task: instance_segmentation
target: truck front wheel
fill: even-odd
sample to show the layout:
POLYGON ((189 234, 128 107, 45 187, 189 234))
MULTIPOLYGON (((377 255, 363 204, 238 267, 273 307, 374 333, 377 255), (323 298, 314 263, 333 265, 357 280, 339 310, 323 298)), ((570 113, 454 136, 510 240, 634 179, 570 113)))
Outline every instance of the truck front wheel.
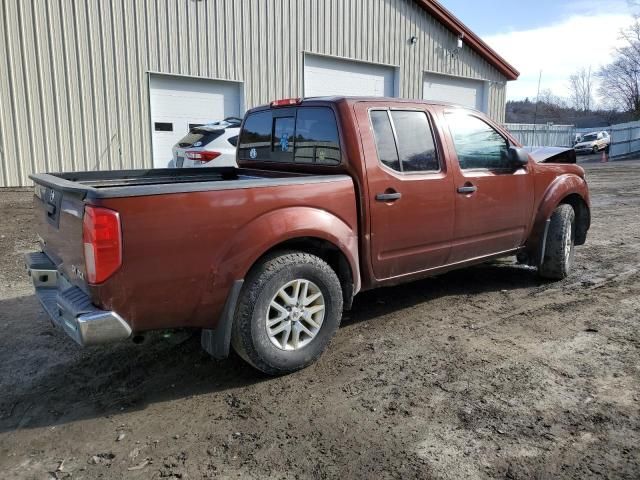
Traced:
POLYGON ((314 362, 325 350, 340 324, 343 304, 341 285, 335 272, 323 259, 307 253, 290 251, 271 254, 254 267, 245 281, 238 303, 232 331, 231 341, 235 351, 246 361, 257 369, 271 375, 286 374, 303 368, 314 362))
POLYGON ((574 255, 575 223, 575 213, 572 206, 567 204, 562 204, 555 209, 551 217, 549 228, 547 234, 544 256, 542 263, 539 268, 539 275, 544 278, 560 280, 568 276, 572 267, 574 255))

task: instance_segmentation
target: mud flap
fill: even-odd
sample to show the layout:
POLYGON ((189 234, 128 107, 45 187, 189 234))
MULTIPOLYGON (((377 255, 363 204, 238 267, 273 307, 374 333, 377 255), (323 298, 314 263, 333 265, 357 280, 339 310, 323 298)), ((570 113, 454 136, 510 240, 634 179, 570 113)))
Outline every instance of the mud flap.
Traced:
POLYGON ((547 236, 551 220, 549 217, 545 222, 544 230, 541 244, 540 248, 539 259, 538 257, 537 267, 540 267, 544 262, 545 255, 546 251, 547 236))
POLYGON ((201 335, 201 347, 214 358, 220 360, 227 358, 229 354, 232 328, 235 310, 238 298, 244 282, 244 280, 236 280, 232 286, 226 301, 216 329, 203 329, 201 335))

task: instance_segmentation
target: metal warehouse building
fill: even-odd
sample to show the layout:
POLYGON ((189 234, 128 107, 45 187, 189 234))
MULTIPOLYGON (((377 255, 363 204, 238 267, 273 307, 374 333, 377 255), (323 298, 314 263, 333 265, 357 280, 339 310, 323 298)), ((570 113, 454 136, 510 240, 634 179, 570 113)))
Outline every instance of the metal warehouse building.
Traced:
POLYGON ((31 172, 162 167, 167 166, 173 144, 187 132, 189 125, 242 115, 245 109, 279 98, 333 94, 391 96, 451 101, 481 109, 500 122, 504 118, 506 81, 516 79, 519 73, 436 1, 425 0, 1 0, 0 9, 0 187, 28 185, 31 172))

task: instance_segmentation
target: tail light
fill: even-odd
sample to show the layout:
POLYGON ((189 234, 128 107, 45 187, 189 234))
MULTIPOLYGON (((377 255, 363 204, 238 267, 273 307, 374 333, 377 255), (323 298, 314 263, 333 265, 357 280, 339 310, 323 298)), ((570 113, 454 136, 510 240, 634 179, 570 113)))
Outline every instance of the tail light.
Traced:
POLYGON ((277 107, 286 106, 297 105, 302 103, 302 99, 300 98, 289 98, 287 99, 283 99, 272 101, 270 105, 272 107, 277 107))
POLYGON ((221 152, 211 151, 191 150, 185 151, 185 155, 188 159, 205 163, 213 160, 221 155, 221 152))
POLYGON ((118 212, 105 208, 86 206, 83 221, 83 241, 87 281, 92 284, 102 283, 117 271, 122 262, 122 246, 120 220, 118 212))

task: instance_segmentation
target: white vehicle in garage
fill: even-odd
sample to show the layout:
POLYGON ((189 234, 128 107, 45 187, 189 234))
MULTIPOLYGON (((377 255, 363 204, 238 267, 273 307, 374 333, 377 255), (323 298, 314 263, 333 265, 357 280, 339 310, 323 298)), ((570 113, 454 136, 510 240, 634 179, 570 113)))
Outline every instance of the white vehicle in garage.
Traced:
POLYGON ((236 148, 241 119, 236 117, 228 117, 221 121, 192 127, 187 135, 182 138, 172 149, 174 166, 177 168, 236 166, 236 148))

